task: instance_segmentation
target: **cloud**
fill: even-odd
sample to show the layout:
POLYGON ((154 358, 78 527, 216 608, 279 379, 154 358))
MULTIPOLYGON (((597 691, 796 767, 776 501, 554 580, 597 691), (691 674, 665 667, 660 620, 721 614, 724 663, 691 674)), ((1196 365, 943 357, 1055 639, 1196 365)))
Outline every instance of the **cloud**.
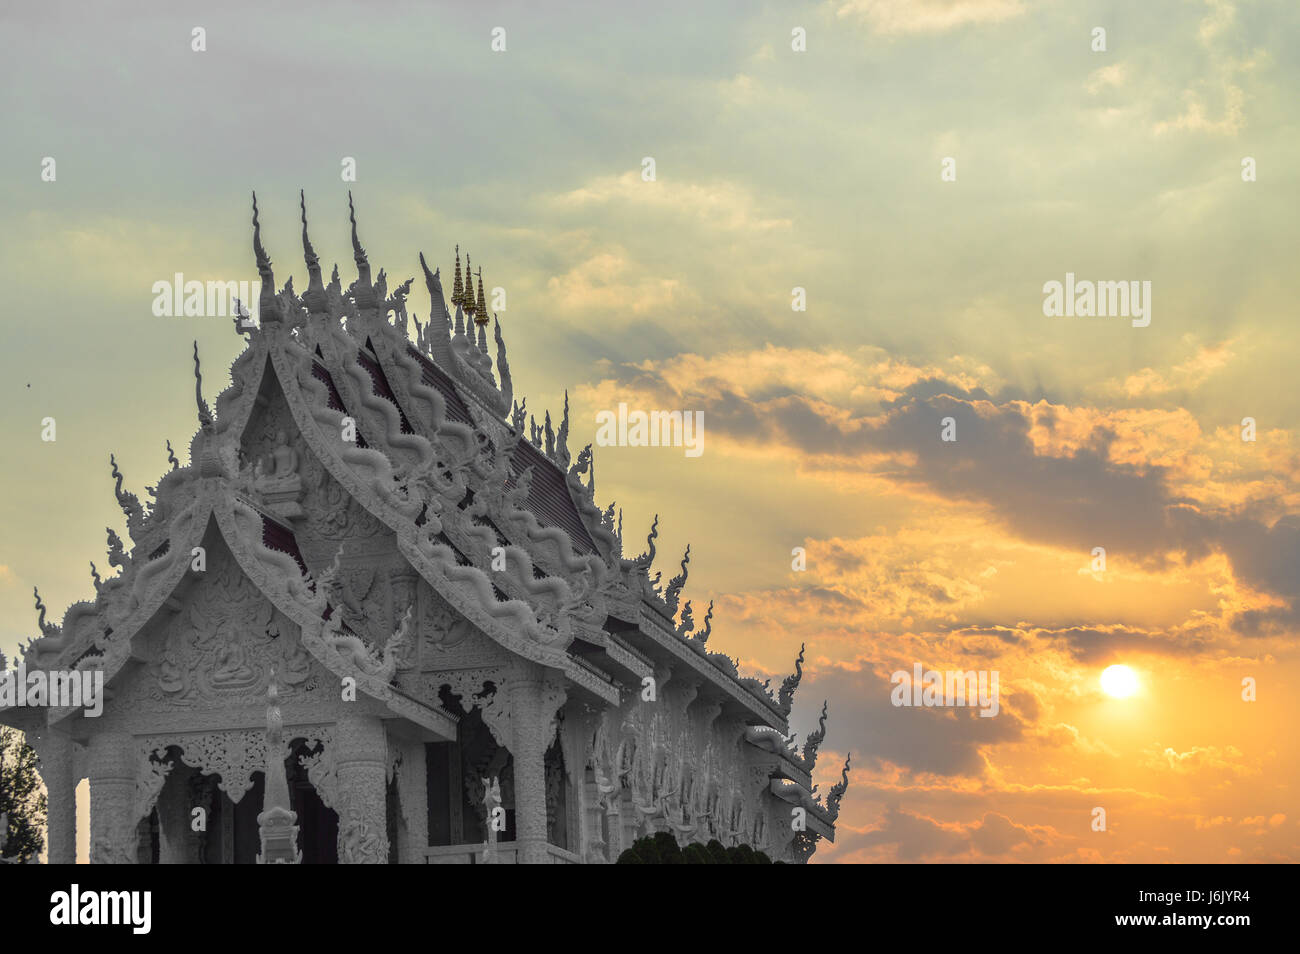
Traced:
POLYGON ((674 178, 671 169, 657 166, 655 181, 643 181, 639 171, 629 171, 621 175, 597 177, 579 188, 551 196, 548 201, 554 208, 583 211, 596 207, 636 207, 648 211, 656 211, 676 219, 687 218, 712 230, 741 231, 748 233, 787 230, 793 225, 790 219, 769 217, 758 212, 757 203, 750 191, 740 185, 723 180, 708 182, 692 182, 674 178))
POLYGON ((1095 95, 1109 88, 1117 88, 1123 85, 1127 78, 1127 66, 1123 63, 1117 62, 1093 71, 1086 80, 1084 86, 1085 90, 1091 94, 1095 95))
POLYGON ((854 839, 864 846, 890 846, 895 848, 897 861, 951 860, 962 858, 966 860, 987 860, 1012 854, 1019 849, 1049 845, 1059 838, 1059 834, 1048 827, 1019 825, 1006 816, 996 812, 986 812, 979 821, 969 824, 942 822, 928 816, 891 806, 886 811, 880 826, 854 839))
POLYGON ((1174 366, 1167 374, 1148 367, 1126 377, 1122 383, 1112 382, 1108 385, 1110 390, 1120 392, 1130 399, 1167 393, 1171 391, 1192 389, 1204 384, 1212 375, 1226 367, 1235 356, 1232 349, 1233 341, 1227 340, 1214 345, 1201 346, 1188 360, 1174 366))
POLYGON ((681 308, 685 303, 695 303, 699 299, 676 279, 653 277, 630 261, 622 247, 612 246, 580 261, 567 272, 547 279, 547 292, 556 306, 566 311, 584 311, 597 309, 641 315, 669 307, 681 308))
POLYGON ((965 26, 998 23, 1020 16, 1026 8, 1019 0, 846 0, 836 9, 836 16, 843 18, 853 18, 866 24, 874 33, 890 36, 925 33, 942 33, 965 26))
MULTIPOLYGON (((891 700, 892 685, 888 674, 865 665, 857 666, 836 665, 818 672, 811 682, 811 695, 833 697, 838 703, 830 715, 829 725, 849 726, 854 765, 884 771, 891 765, 913 775, 981 777, 986 769, 981 750, 996 743, 1024 739, 1026 723, 1004 700, 996 717, 984 718, 973 708, 895 707, 891 700)), ((923 662, 924 668, 934 668, 927 662, 923 662)))
POLYGON ((1186 775, 1205 772, 1242 776, 1258 774, 1261 769, 1256 765, 1244 763, 1242 751, 1232 745, 1224 746, 1197 746, 1181 753, 1172 747, 1154 747, 1147 752, 1145 763, 1150 768, 1172 771, 1176 774, 1186 775))
POLYGON ((1231 54, 1226 48, 1232 38, 1232 27, 1236 25, 1236 6, 1227 0, 1207 0, 1209 11, 1198 27, 1197 38, 1204 52, 1204 60, 1195 80, 1181 93, 1182 111, 1174 118, 1157 122, 1153 130, 1157 136, 1173 132, 1190 132, 1221 136, 1235 136, 1246 127, 1245 107, 1246 95, 1241 83, 1242 77, 1256 69, 1265 57, 1265 53, 1249 56, 1231 54))
MULTIPOLYGON (((891 397, 881 397, 887 367, 828 357, 809 359, 767 351, 763 356, 772 361, 755 388, 741 372, 753 360, 734 355, 617 367, 591 393, 626 401, 634 391, 650 406, 685 407, 703 411, 713 448, 750 448, 767 455, 798 455, 803 469, 857 467, 903 492, 949 506, 962 505, 983 513, 1003 530, 1023 541, 1083 552, 1099 545, 1152 573, 1224 554, 1237 584, 1272 598, 1241 613, 1234 623, 1242 632, 1269 633, 1300 621, 1300 581, 1292 569, 1300 563, 1300 521, 1283 518, 1265 503, 1219 508, 1192 493, 1213 464, 1193 455, 1171 457, 1150 425, 1154 420, 1199 439, 1197 419, 1185 410, 1147 412, 1135 409, 1112 412, 1085 406, 1066 406, 993 395, 969 379, 957 383, 944 376, 914 377, 891 397), (862 379, 856 386, 812 384, 807 394, 793 389, 794 378, 816 382, 818 365, 844 372, 855 365, 862 379), (956 441, 940 439, 949 420, 955 425, 956 441)), ((1184 375, 1208 374, 1231 354, 1221 345, 1184 363, 1184 375)))

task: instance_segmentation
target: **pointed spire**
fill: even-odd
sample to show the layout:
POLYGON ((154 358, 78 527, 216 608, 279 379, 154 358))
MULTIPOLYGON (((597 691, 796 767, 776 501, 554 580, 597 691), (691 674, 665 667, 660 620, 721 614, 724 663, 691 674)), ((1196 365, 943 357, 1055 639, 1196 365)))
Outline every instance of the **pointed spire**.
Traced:
MULTIPOLYGON (((478 294, 477 303, 475 307, 476 322, 480 327, 484 326, 488 323, 489 318, 483 284, 481 266, 477 271, 478 285, 478 294)), ((482 333, 479 340, 483 340, 482 333)))
POLYGON ((194 370, 196 382, 195 389, 196 400, 198 411, 198 419, 201 427, 206 429, 213 424, 213 417, 210 409, 202 394, 202 383, 199 357, 196 339, 193 344, 194 370))
MULTIPOLYGON (((563 469, 567 470, 570 462, 570 454, 567 443, 570 427, 570 410, 568 393, 566 388, 564 395, 564 408, 561 422, 556 439, 556 455, 557 461, 563 469)), ((594 468, 594 460, 591 466, 594 468)))
POLYGON ((500 380, 500 389, 504 402, 509 404, 513 399, 513 383, 507 357, 506 348, 502 334, 499 320, 494 317, 494 334, 497 352, 496 367, 500 380))
POLYGON ((451 300, 452 304, 459 307, 461 305, 464 286, 462 278, 458 243, 455 247, 455 269, 453 290, 451 300))
POLYGON ((473 317, 475 309, 475 303, 473 291, 473 281, 470 258, 467 252, 465 260, 465 279, 464 288, 461 298, 461 307, 469 318, 473 317))
POLYGON ((466 257, 466 280, 459 295, 453 296, 456 304, 455 326, 454 331, 457 336, 464 335, 468 333, 472 334, 470 321, 466 317, 472 318, 472 297, 466 293, 465 288, 471 283, 468 277, 469 271, 470 259, 467 252, 466 257))
POLYGON ((358 236, 355 212, 351 191, 349 190, 348 198, 349 202, 349 214, 351 225, 351 236, 354 254, 354 259, 358 272, 358 279, 354 287, 354 298, 358 308, 375 308, 375 295, 371 280, 371 270, 365 250, 361 245, 358 236))
POLYGON ((545 413, 544 427, 545 445, 545 454, 554 461, 555 455, 555 438, 549 411, 548 409, 545 413))
POLYGON ((281 319, 279 303, 275 293, 275 280, 271 264, 261 241, 258 209, 255 192, 253 192, 253 220, 254 232, 253 245, 256 262, 261 282, 259 301, 259 319, 262 326, 281 319))
POLYGON ((419 257, 425 277, 426 287, 430 295, 432 307, 429 318, 429 324, 427 333, 432 333, 437 317, 441 316, 445 325, 449 316, 440 277, 440 268, 430 272, 422 252, 419 257))

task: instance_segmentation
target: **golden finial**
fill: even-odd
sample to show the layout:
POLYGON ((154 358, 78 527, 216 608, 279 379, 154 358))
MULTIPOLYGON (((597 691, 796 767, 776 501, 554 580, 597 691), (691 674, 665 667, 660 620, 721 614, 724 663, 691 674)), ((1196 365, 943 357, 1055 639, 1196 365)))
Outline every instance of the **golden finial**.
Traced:
POLYGON ((477 274, 478 278, 478 301, 475 307, 475 322, 482 327, 488 324, 489 320, 480 267, 477 274))
POLYGON ((451 301, 453 305, 459 305, 463 291, 459 251, 459 247, 457 243, 456 247, 455 266, 454 283, 451 301))

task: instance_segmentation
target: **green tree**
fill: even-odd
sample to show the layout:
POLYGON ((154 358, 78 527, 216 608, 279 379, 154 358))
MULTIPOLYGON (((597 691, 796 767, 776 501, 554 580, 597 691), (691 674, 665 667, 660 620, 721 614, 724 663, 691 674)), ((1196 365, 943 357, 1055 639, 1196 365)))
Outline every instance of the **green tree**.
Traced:
POLYGON ((746 845, 735 846, 726 849, 716 838, 704 846, 693 843, 683 849, 678 846, 674 837, 664 831, 650 837, 640 838, 617 858, 617 864, 773 864, 769 856, 746 845))
POLYGON ((39 855, 43 847, 47 805, 46 795, 36 769, 38 758, 20 731, 0 725, 0 815, 8 818, 5 828, 0 831, 0 858, 26 862, 39 855))

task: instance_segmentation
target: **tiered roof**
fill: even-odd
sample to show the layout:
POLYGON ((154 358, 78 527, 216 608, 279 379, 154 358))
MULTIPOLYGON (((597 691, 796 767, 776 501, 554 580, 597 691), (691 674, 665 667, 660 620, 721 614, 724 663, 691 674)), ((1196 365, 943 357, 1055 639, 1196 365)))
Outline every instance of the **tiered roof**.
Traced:
POLYGON ((292 515, 261 493, 252 462, 242 456, 242 440, 256 408, 278 389, 310 451, 356 503, 393 534, 404 558, 450 605, 507 650, 562 671, 579 690, 616 705, 621 689, 664 667, 691 671, 730 716, 748 725, 747 741, 779 757, 773 794, 809 808, 830 837, 842 790, 838 785, 825 805, 811 794, 811 772, 826 720, 799 752, 786 737, 793 696, 802 675, 802 657, 775 697, 765 683, 741 675, 733 659, 708 649, 713 604, 697 630, 690 601, 679 607, 689 568, 689 547, 678 574, 663 588, 651 576, 658 517, 640 556, 624 557, 621 521, 595 504, 591 445, 571 458, 567 399, 558 433, 546 413, 542 427, 516 402, 500 324, 493 314, 495 361, 489 352, 482 270, 461 277, 458 246, 452 313, 445 304, 440 276, 419 257, 432 311, 411 339, 406 302, 412 279, 389 292, 383 270, 373 279, 348 196, 357 279, 344 291, 336 267, 327 285, 307 232, 305 198, 302 203, 303 248, 310 281, 300 297, 289 280, 279 291, 262 241, 255 196, 253 248, 262 282, 259 327, 239 328, 249 343, 231 367, 231 382, 210 410, 202 396, 198 351, 194 355, 199 424, 185 468, 173 458, 147 509, 127 490, 114 462, 115 489, 133 542, 129 555, 110 529, 110 563, 122 570, 116 578, 96 583, 96 599, 70 606, 61 628, 47 623, 38 597, 42 633, 26 650, 28 667, 103 666, 109 683, 129 658, 131 639, 182 588, 191 552, 211 532, 220 533, 244 571, 279 609, 302 626, 304 643, 332 672, 357 676, 360 685, 402 714, 429 725, 451 718, 432 700, 412 700, 392 686, 389 646, 365 646, 335 617, 328 595, 334 569, 308 565, 295 534, 292 515), (508 570, 490 570, 495 547, 505 547, 508 570))

